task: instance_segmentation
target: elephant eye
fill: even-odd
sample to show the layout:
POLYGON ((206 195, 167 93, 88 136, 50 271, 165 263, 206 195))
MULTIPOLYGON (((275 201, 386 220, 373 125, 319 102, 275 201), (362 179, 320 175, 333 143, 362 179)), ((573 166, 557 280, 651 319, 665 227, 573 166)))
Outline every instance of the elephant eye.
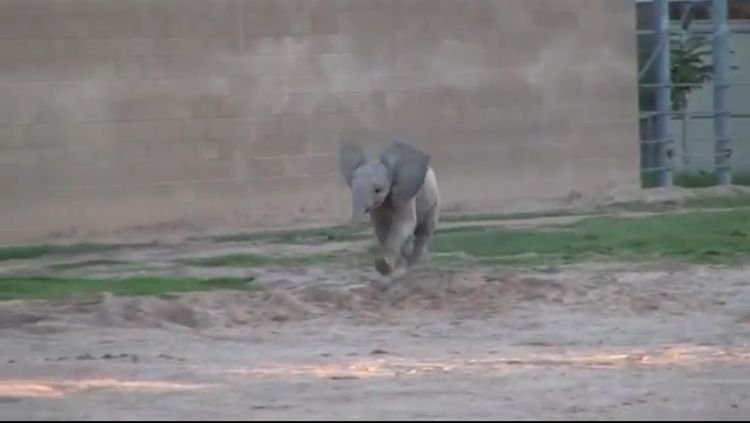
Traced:
POLYGON ((382 189, 383 188, 377 187, 374 189, 375 194, 376 193, 377 194, 381 193, 382 189))

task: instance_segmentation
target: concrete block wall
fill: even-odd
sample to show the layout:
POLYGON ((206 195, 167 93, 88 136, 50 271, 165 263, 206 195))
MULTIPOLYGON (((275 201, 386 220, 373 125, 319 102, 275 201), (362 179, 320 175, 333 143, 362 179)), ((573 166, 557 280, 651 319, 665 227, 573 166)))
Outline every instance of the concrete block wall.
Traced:
POLYGON ((154 236, 184 230, 254 229, 271 226, 345 222, 349 211, 348 194, 337 174, 335 150, 342 135, 371 140, 391 135, 406 137, 432 155, 447 211, 496 212, 525 201, 561 198, 574 191, 587 195, 638 183, 638 152, 634 1, 625 0, 0 0, 0 242, 38 241, 43 239, 117 237, 140 233, 154 236))

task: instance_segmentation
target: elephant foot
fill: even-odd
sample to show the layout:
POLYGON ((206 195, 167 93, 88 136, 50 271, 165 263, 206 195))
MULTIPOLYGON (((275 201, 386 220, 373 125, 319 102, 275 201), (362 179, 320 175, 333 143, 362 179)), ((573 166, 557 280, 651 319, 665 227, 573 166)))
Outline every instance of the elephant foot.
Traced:
POLYGON ((394 257, 384 256, 376 259, 375 262, 375 268, 381 275, 386 276, 390 275, 401 268, 405 266, 405 260, 400 257, 394 257))
POLYGON ((386 276, 390 274, 393 270, 393 267, 385 257, 379 257, 379 258, 375 260, 375 267, 376 269, 381 275, 386 276))
POLYGON ((415 237, 412 234, 403 245, 401 251, 401 255, 404 257, 408 257, 412 255, 413 254, 415 237))
POLYGON ((411 255, 407 256, 406 261, 408 267, 413 267, 421 263, 428 263, 432 261, 431 254, 425 249, 419 251, 413 251, 411 255))

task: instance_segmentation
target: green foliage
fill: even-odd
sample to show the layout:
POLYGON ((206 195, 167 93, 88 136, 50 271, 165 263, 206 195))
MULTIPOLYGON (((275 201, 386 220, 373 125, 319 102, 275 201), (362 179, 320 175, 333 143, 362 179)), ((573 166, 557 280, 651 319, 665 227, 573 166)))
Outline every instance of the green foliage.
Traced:
MULTIPOLYGON (((682 34, 673 34, 670 38, 670 75, 672 84, 700 84, 710 81, 713 74, 713 68, 711 64, 706 64, 706 56, 711 56, 711 46, 710 41, 707 37, 700 35, 692 35, 683 39, 682 34)), ((671 110, 676 111, 684 110, 687 104, 687 97, 690 92, 700 89, 700 85, 674 86, 671 90, 671 110)), ((656 109, 656 87, 639 87, 639 106, 641 110, 652 111, 656 109)), ((653 41, 642 40, 639 44, 639 61, 643 66, 649 60, 656 46, 653 41)), ((652 83, 655 79, 655 67, 651 65, 644 78, 644 83, 652 83)))
MULTIPOLYGON (((711 63, 712 46, 710 35, 690 34, 689 29, 693 19, 692 15, 688 11, 680 21, 678 32, 671 32, 669 41, 670 57, 670 76, 672 84, 697 84, 690 86, 674 86, 671 90, 671 110, 676 111, 686 110, 687 98, 690 93, 701 88, 703 83, 709 82, 713 75, 713 67, 711 63)), ((653 36, 639 37, 638 48, 638 61, 641 66, 645 66, 658 46, 653 36)), ((639 104, 640 110, 656 110, 655 87, 640 87, 639 92, 639 104)), ((648 83, 653 82, 656 71, 652 61, 641 82, 648 83)), ((737 69, 736 65, 731 69, 737 69)), ((730 51, 730 55, 735 52, 730 51)))
POLYGON ((687 103, 687 97, 690 92, 700 89, 700 85, 681 86, 678 84, 701 84, 711 80, 713 73, 713 66, 705 62, 706 56, 710 56, 712 52, 710 41, 707 37, 700 35, 693 35, 673 34, 670 38, 670 70, 672 83, 676 85, 671 90, 671 107, 673 111, 680 111, 685 110, 687 103))

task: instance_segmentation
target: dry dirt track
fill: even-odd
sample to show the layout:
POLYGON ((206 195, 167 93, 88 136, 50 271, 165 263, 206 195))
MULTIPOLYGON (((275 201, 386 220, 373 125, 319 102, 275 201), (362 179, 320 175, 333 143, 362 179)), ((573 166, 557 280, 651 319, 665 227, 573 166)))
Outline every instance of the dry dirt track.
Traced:
POLYGON ((745 420, 750 416, 750 270, 656 265, 639 268, 612 265, 607 267, 580 267, 538 274, 419 270, 385 292, 367 286, 365 274, 323 274, 316 269, 298 270, 293 279, 272 271, 266 274, 265 290, 243 294, 217 292, 165 298, 105 298, 100 301, 53 303, 5 303, 0 306, 0 418, 6 420, 83 419, 299 420, 352 419, 468 420, 689 419, 745 420))

